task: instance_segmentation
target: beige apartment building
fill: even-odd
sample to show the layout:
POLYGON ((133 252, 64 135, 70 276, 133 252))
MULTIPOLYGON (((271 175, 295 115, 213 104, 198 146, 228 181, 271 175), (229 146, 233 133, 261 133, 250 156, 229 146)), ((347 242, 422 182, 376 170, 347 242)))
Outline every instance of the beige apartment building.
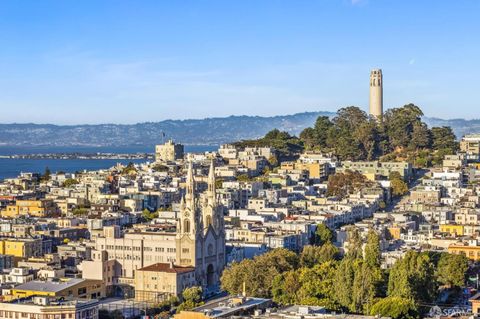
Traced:
POLYGON ((393 172, 398 172, 403 179, 407 181, 412 177, 413 173, 413 168, 411 163, 405 162, 398 162, 360 161, 342 161, 342 167, 336 169, 337 172, 343 172, 346 170, 357 171, 364 175, 371 180, 375 180, 379 176, 388 179, 389 175, 393 172))
POLYGON ((466 161, 465 156, 461 154, 456 154, 458 155, 445 155, 442 165, 444 170, 456 170, 466 165, 466 161))
POLYGON ((54 318, 83 319, 98 319, 98 306, 99 302, 96 300, 70 300, 62 298, 34 297, 33 298, 26 300, 10 302, 0 302, 0 318, 11 319, 11 318, 34 319, 50 319, 54 318))
POLYGON ((172 295, 179 296, 183 290, 196 284, 195 273, 195 267, 184 267, 176 266, 171 262, 169 263, 157 263, 137 270, 135 276, 135 299, 138 301, 144 301, 157 303, 172 295))
POLYGON ((410 201, 414 203, 434 204, 435 205, 440 203, 441 194, 440 190, 435 188, 425 187, 417 186, 419 187, 414 188, 410 193, 410 201))
POLYGON ((181 144, 177 144, 172 141, 173 140, 169 140, 165 143, 160 145, 156 145, 155 148, 155 158, 156 162, 172 162, 181 159, 183 159, 184 155, 184 146, 181 144))
POLYGON ((295 170, 308 171, 309 178, 314 179, 325 179, 328 175, 328 163, 305 163, 298 161, 296 162, 282 162, 280 168, 283 170, 291 171, 295 170))
POLYGON ((480 154, 480 134, 468 134, 463 137, 460 142, 460 150, 468 155, 474 155, 478 157, 480 154))

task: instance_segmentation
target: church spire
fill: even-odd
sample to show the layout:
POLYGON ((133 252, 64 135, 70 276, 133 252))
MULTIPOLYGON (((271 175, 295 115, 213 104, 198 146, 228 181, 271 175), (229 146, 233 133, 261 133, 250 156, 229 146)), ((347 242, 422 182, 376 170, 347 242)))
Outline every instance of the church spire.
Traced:
POLYGON ((210 166, 208 178, 208 199, 209 203, 213 205, 216 200, 216 190, 215 175, 215 171, 214 160, 212 159, 210 166))
POLYGON ((195 181, 193 175, 193 166, 192 162, 189 162, 188 167, 186 182, 186 192, 185 199, 187 203, 187 204, 191 205, 190 208, 192 208, 195 206, 191 204, 193 204, 195 200, 195 181))

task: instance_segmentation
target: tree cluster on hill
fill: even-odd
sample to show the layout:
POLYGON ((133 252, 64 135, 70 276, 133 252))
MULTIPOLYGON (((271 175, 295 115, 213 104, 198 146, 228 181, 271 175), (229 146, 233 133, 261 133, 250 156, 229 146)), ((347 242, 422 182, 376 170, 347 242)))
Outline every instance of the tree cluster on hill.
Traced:
POLYGON ((70 187, 79 183, 80 182, 76 179, 71 178, 67 178, 63 183, 63 186, 68 188, 69 187, 70 187))
POLYGON ((133 162, 129 162, 126 167, 123 168, 121 172, 122 175, 133 175, 137 173, 137 169, 135 168, 135 164, 133 162))
MULTIPOLYGON (((290 135, 288 132, 277 130, 279 129, 274 129, 267 133, 263 138, 252 140, 245 140, 238 142, 234 143, 235 146, 243 148, 248 147, 273 147, 279 152, 281 157, 289 156, 293 154, 301 152, 303 150, 303 146, 302 142, 298 137, 290 135)), ((279 163, 276 158, 268 159, 271 164, 279 163)))
MULTIPOLYGON (((381 123, 357 107, 352 106, 340 109, 331 121, 328 116, 320 116, 313 127, 301 131, 300 138, 306 149, 318 150, 332 152, 343 160, 373 160, 388 154, 399 154, 399 157, 406 156, 411 153, 416 154, 423 150, 447 153, 453 153, 459 147, 451 127, 434 127, 429 129, 422 119, 423 114, 419 107, 411 103, 402 107, 386 110, 381 123)), ((423 157, 419 164, 428 164, 423 157)))
POLYGON ((440 286, 451 288, 463 286, 468 265, 467 259, 464 255, 438 254, 410 251, 402 258, 398 260, 390 271, 381 270, 380 238, 376 231, 370 230, 364 241, 356 229, 350 230, 348 238, 348 252, 341 259, 338 250, 331 241, 332 235, 324 228, 320 228, 315 242, 320 245, 306 246, 299 255, 285 249, 275 249, 252 260, 248 259, 233 264, 224 271, 221 280, 222 288, 232 294, 240 294, 246 282, 246 293, 251 296, 270 298, 279 305, 287 305, 296 304, 322 306, 329 310, 361 314, 387 316, 394 318, 414 318, 419 316, 422 310, 421 305, 435 301, 440 286))
POLYGON ((345 170, 345 172, 341 172, 328 176, 327 193, 328 196, 335 196, 341 199, 345 197, 350 194, 354 193, 365 187, 373 185, 373 183, 367 179, 364 175, 356 171, 345 170))
POLYGON ((299 137, 293 136, 286 132, 275 129, 267 133, 263 138, 252 140, 244 140, 234 144, 239 147, 275 147, 279 152, 280 157, 287 157, 305 150, 317 150, 335 155, 342 160, 406 160, 420 167, 427 166, 440 163, 444 155, 454 153, 458 148, 458 143, 452 129, 447 126, 429 128, 422 120, 423 113, 419 107, 413 104, 408 104, 402 107, 389 109, 385 112, 382 121, 379 121, 357 107, 351 106, 339 109, 336 116, 331 119, 327 116, 319 116, 313 126, 306 128, 300 133, 299 137))

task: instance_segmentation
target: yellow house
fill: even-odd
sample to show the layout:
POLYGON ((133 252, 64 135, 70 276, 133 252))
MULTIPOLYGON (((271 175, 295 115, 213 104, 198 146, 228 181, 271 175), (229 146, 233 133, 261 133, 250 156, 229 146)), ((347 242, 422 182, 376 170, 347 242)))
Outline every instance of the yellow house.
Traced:
POLYGON ((328 167, 327 164, 323 163, 306 163, 287 161, 289 162, 282 162, 281 165, 281 169, 294 170, 305 170, 309 172, 309 177, 315 179, 319 179, 326 178, 327 176, 327 171, 328 167))
POLYGON ((464 225, 452 224, 441 224, 440 227, 440 231, 445 233, 449 233, 450 235, 457 236, 463 236, 464 234, 464 225))
POLYGON ((466 257, 470 259, 475 261, 480 260, 480 246, 472 246, 457 244, 453 244, 448 247, 448 252, 454 254, 465 254, 466 257))
POLYGON ((68 297, 90 299, 95 299, 105 297, 105 286, 102 280, 97 280, 74 278, 62 278, 58 279, 50 279, 46 281, 35 280, 17 286, 11 290, 11 294, 4 297, 7 299, 12 300, 34 296, 59 297, 68 297))
POLYGON ((22 215, 27 215, 35 217, 48 217, 54 215, 56 211, 55 207, 52 200, 41 199, 43 200, 18 200, 12 205, 8 205, 5 210, 1 212, 2 217, 7 218, 15 218, 22 215))
POLYGON ((12 255, 15 257, 24 258, 37 257, 42 255, 42 239, 16 238, 4 238, 0 240, 0 254, 12 255))
POLYGON ((390 227, 389 226, 388 231, 392 239, 400 239, 402 231, 402 228, 397 226, 393 226, 395 227, 390 227))

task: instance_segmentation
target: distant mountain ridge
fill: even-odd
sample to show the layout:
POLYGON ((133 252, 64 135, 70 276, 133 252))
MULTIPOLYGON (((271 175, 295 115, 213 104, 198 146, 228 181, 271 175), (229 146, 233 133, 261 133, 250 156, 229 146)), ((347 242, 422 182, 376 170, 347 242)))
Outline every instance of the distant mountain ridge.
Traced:
MULTIPOLYGON (((157 144, 162 141, 163 133, 166 137, 188 145, 217 145, 247 139, 259 138, 272 129, 276 128, 297 135, 306 127, 312 126, 318 116, 335 116, 335 112, 318 111, 320 112, 306 112, 289 115, 267 117, 253 116, 232 116, 221 118, 214 118, 179 120, 166 120, 158 122, 150 122, 127 125, 119 124, 79 125, 27 124, 0 124, 0 145, 13 146, 94 146, 104 147, 109 146, 128 146, 143 145, 148 146, 157 144)), ((471 120, 457 119, 447 120, 425 117, 425 122, 430 126, 451 126, 458 138, 468 133, 480 132, 480 120, 471 120)))

